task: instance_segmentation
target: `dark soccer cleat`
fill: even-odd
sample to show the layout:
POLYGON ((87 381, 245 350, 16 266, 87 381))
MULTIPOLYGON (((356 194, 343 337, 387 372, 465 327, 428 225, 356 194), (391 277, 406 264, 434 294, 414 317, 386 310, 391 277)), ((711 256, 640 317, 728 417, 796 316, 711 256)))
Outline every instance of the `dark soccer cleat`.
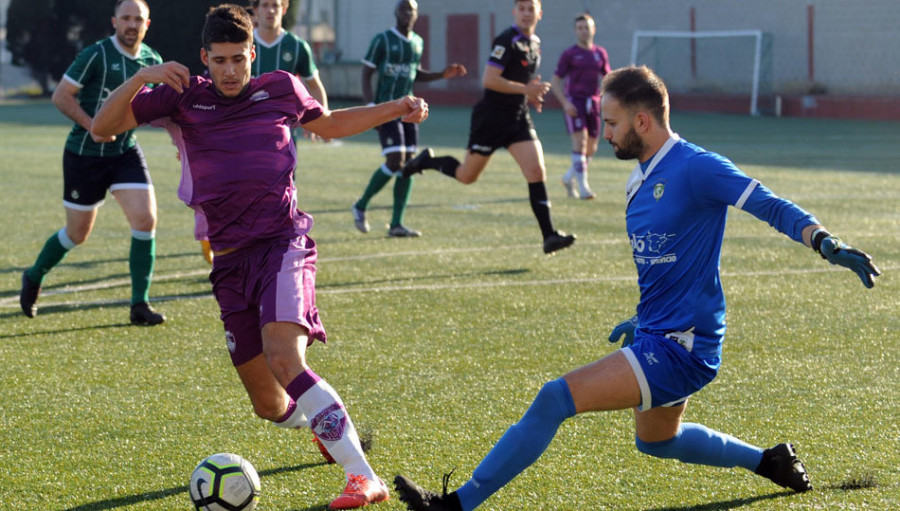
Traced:
POLYGON ((36 302, 41 291, 41 286, 32 282, 27 276, 27 270, 22 275, 22 285, 20 293, 20 305, 23 312, 27 317, 32 318, 37 314, 36 302))
POLYGON ((782 487, 789 488, 797 492, 805 492, 813 489, 804 465, 797 457, 792 444, 782 443, 768 449, 764 450, 762 459, 755 472, 759 475, 766 477, 782 487))
POLYGON ((556 251, 569 247, 575 242, 576 238, 575 234, 567 234, 560 231, 556 231, 545 238, 543 242, 543 250, 545 254, 551 254, 556 251))
POLYGON ((400 500, 406 504, 408 510, 413 511, 463 511, 458 497, 455 492, 447 494, 447 483, 452 472, 444 476, 444 486, 442 495, 437 494, 421 488, 412 481, 404 476, 399 475, 394 478, 394 485, 400 500))
POLYGON ((402 225, 389 227, 388 234, 389 237, 421 237, 421 232, 417 230, 408 228, 402 225))
POLYGON ((153 326, 163 323, 166 319, 164 315, 155 311, 147 302, 141 302, 131 306, 130 317, 131 324, 143 326, 153 326))
POLYGON ((425 148, 415 157, 406 163, 401 172, 403 177, 408 178, 415 174, 421 173, 424 167, 434 156, 433 148, 425 148))
POLYGON ((368 233, 370 230, 370 225, 366 217, 366 210, 358 209, 355 205, 351 207, 355 227, 361 232, 364 233, 368 233))

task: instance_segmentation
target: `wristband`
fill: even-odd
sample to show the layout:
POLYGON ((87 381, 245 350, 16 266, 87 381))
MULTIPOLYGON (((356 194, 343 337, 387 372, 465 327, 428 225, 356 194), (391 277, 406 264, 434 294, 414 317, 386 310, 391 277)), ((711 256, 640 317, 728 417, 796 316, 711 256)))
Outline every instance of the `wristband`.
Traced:
POLYGON ((827 237, 832 235, 822 227, 815 229, 811 235, 811 245, 813 250, 821 255, 821 242, 827 237))

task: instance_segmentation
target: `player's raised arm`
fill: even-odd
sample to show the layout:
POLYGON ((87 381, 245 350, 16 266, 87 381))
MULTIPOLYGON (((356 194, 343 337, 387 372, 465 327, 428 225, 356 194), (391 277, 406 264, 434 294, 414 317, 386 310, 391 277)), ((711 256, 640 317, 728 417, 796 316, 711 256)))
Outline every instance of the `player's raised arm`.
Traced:
POLYGON ((325 138, 340 138, 357 134, 399 117, 403 122, 422 123, 428 116, 428 105, 423 99, 411 96, 406 97, 372 106, 355 107, 327 112, 318 118, 303 125, 305 129, 325 138))
POLYGON ((111 93, 93 119, 91 131, 95 136, 111 136, 137 127, 137 122, 130 107, 131 101, 140 90, 147 84, 165 84, 170 86, 181 93, 188 84, 189 78, 188 67, 173 61, 158 65, 143 68, 111 93))

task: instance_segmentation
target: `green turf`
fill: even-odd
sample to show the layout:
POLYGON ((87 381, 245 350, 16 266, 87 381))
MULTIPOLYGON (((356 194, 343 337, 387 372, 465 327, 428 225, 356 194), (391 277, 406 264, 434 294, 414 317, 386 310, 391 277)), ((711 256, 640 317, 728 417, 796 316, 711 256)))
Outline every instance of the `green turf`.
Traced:
MULTIPOLYGON (((339 145, 301 143, 300 203, 316 217, 313 235, 319 245, 318 302, 331 342, 310 348, 312 366, 340 392, 359 427, 375 436, 372 464, 385 479, 402 472, 437 490, 442 474, 456 468, 453 485, 462 484, 503 431, 521 415, 544 382, 612 351, 605 337, 613 325, 631 314, 638 296, 623 223, 623 187, 633 163, 615 161, 604 143, 592 165, 591 183, 599 198, 591 202, 567 200, 558 182, 570 159, 558 110, 535 116, 546 153, 556 226, 579 235, 576 247, 549 258, 542 254, 523 179, 507 154, 500 152, 477 184, 465 187, 433 173, 417 178, 406 223, 426 233, 420 239, 389 239, 390 187, 372 201, 372 233, 363 236, 353 228, 349 209, 382 159, 372 131, 339 145)), ((693 399, 685 417, 764 446, 792 440, 805 460, 817 491, 796 496, 744 471, 691 466, 646 457, 634 450, 631 412, 588 414, 568 421, 542 459, 485 504, 484 509, 546 510, 891 509, 900 502, 900 386, 900 287, 894 273, 900 268, 900 175, 897 171, 900 123, 731 117, 674 113, 673 126, 684 138, 725 154, 779 193, 800 203, 851 244, 871 252, 885 273, 873 290, 742 212, 731 213, 722 260, 723 280, 729 302, 729 330, 721 376, 693 399)), ((169 322, 153 329, 128 326, 128 226, 110 197, 90 238, 47 277, 38 318, 22 317, 17 302, 20 276, 48 237, 62 225, 60 156, 68 124, 50 103, 0 104, 0 358, 6 367, 0 374, 0 508, 18 510, 188 510, 186 487, 193 465, 210 453, 229 450, 250 459, 262 476, 261 510, 321 510, 342 487, 341 469, 322 464, 308 433, 287 433, 254 417, 228 358, 221 326, 192 229, 193 215, 175 197, 179 174, 172 144, 161 130, 141 129, 139 136, 154 176, 159 204, 157 272, 151 292, 169 322)), ((435 108, 422 131, 423 141, 460 158, 467 134, 468 109, 435 108)), ((402 510, 397 499, 374 509, 402 510)))

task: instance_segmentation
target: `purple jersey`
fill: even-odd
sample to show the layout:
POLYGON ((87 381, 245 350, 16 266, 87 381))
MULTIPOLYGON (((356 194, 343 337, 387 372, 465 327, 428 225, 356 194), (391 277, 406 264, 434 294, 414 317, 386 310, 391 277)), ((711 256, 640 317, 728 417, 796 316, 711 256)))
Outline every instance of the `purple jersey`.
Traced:
POLYGON ((575 45, 562 52, 554 75, 566 79, 565 93, 568 97, 585 98, 599 95, 599 86, 601 78, 610 72, 610 67, 606 50, 602 47, 593 44, 589 50, 575 45))
POLYGON ((295 76, 281 70, 251 79, 248 88, 236 98, 226 98, 218 95, 210 79, 192 76, 189 87, 181 94, 166 85, 143 90, 133 99, 131 107, 137 122, 166 128, 180 151, 182 174, 178 192, 179 198, 205 218, 208 238, 214 250, 245 247, 259 240, 286 239, 306 234, 312 226, 312 217, 297 210, 295 188, 292 176, 296 163, 296 150, 291 138, 291 127, 318 119, 324 110, 295 76))

